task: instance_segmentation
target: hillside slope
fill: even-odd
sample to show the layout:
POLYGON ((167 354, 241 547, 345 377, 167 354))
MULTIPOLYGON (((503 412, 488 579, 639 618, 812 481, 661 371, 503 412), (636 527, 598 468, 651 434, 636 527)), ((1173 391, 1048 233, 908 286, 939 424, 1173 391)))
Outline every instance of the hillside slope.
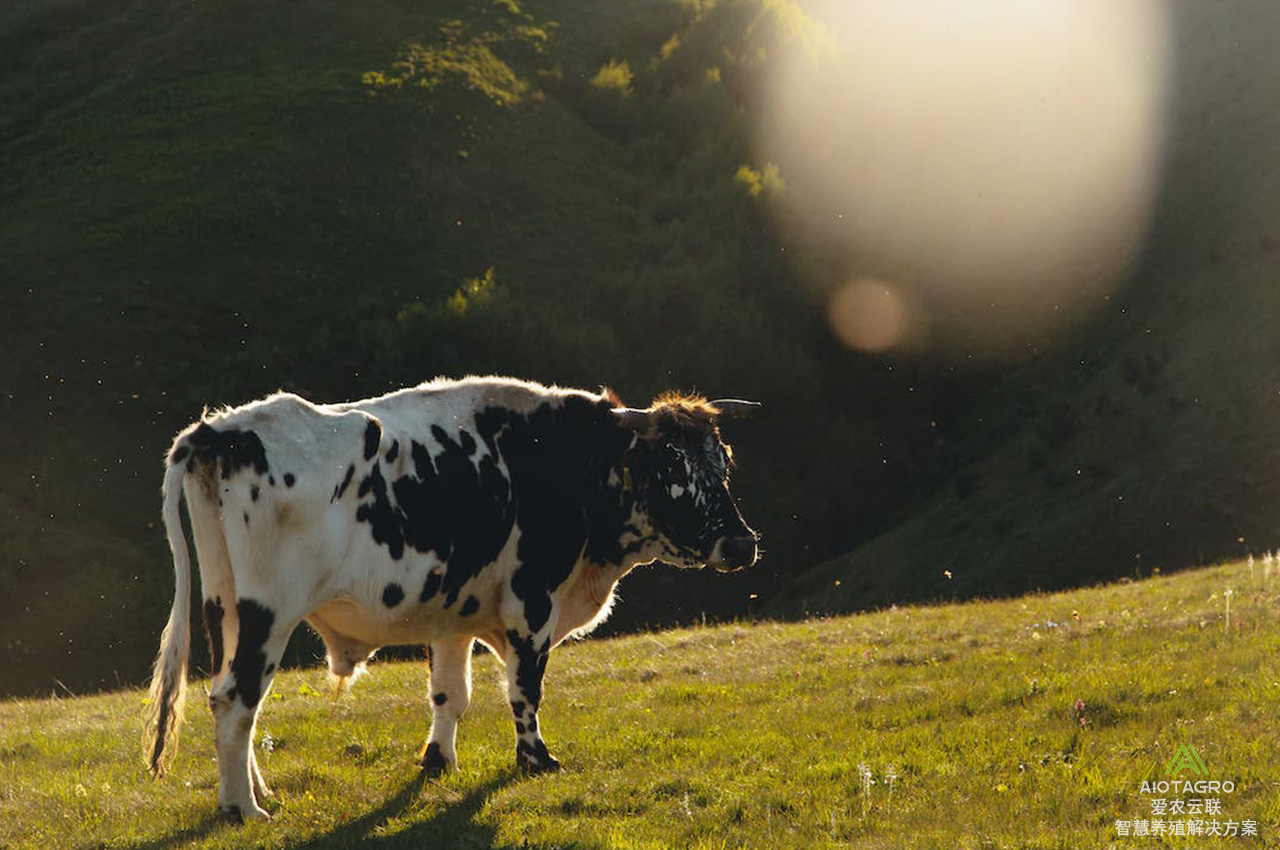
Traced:
MULTIPOLYGON (((137 739, 144 693, 133 690, 93 697, 0 703, 0 846, 12 848, 275 847, 730 847, 1075 848, 1113 845, 1118 821, 1250 821, 1261 831, 1255 846, 1280 847, 1273 761, 1280 739, 1272 714, 1278 685, 1264 674, 1280 649, 1280 566, 1258 561, 1052 595, 936 607, 904 608, 834 619, 686 629, 574 644, 556 651, 550 664, 542 720, 549 744, 566 765, 561 773, 528 780, 513 773, 511 728, 496 662, 486 654, 477 658, 473 704, 459 731, 460 771, 439 782, 415 780, 415 753, 425 735, 429 708, 423 664, 381 663, 335 704, 324 694, 324 672, 315 668, 281 674, 259 721, 258 761, 278 796, 271 823, 239 828, 215 818, 216 782, 209 717, 196 682, 176 766, 158 785, 145 779, 137 739), (1152 794, 1141 794, 1141 782, 1164 779, 1164 766, 1184 742, 1196 747, 1213 781, 1234 783, 1231 793, 1180 795, 1220 800, 1220 817, 1152 815, 1152 794)), ((1200 839, 1166 838, 1174 846, 1204 846, 1200 839)))
MULTIPOLYGON (((0 694, 45 693, 59 682, 76 691, 140 682, 169 603, 171 567, 156 521, 160 458, 170 438, 205 406, 241 402, 283 387, 324 401, 360 397, 443 374, 495 371, 584 387, 608 383, 635 404, 671 386, 761 399, 765 414, 725 429, 737 449, 734 491, 769 553, 757 568, 729 577, 649 569, 629 578, 611 630, 744 614, 859 609, 906 600, 1024 592, 1203 562, 1280 542, 1280 445, 1271 426, 1280 405, 1280 296, 1273 272, 1280 231, 1275 50, 1280 12, 1266 0, 1238 0, 1219 10, 1193 0, 1173 1, 1174 58, 1162 195, 1135 277, 1090 319, 1023 360, 972 366, 918 355, 852 353, 831 336, 826 298, 858 262, 771 217, 770 193, 787 191, 754 140, 760 95, 778 45, 806 37, 799 5, 771 0, 526 0, 341 3, 34 0, 0 9, 0 430, 0 694)), ((317 649, 300 637, 289 658, 308 661, 317 649)))
POLYGON ((773 557, 756 573, 729 579, 650 572, 635 576, 613 627, 734 614, 802 565, 833 556, 900 517, 932 486, 931 419, 951 420, 967 401, 936 405, 929 387, 979 384, 898 371, 835 344, 821 322, 822 287, 805 282, 739 170, 753 165, 750 107, 788 4, 749 0, 690 5, 682 0, 396 2, 342 3, 39 0, 0 8, 0 412, 0 645, 2 694, 40 692, 58 679, 77 689, 138 681, 148 666, 150 632, 164 617, 170 568, 156 521, 160 458, 172 436, 207 405, 236 404, 284 387, 323 401, 359 398, 446 374, 497 372, 591 389, 607 383, 633 404, 672 387, 763 399, 766 415, 728 430, 742 463, 734 486, 752 523, 765 529, 773 557), (806 440, 777 439, 803 410, 806 440), (875 499, 844 485, 855 478, 875 488, 875 499))
POLYGON ((958 472, 899 527, 808 572, 773 598, 773 613, 848 609, 902 600, 1013 593, 1063 587, 1097 576, 1133 575, 1205 562, 1280 543, 1280 310, 1280 115, 1274 107, 1280 57, 1270 48, 1280 31, 1280 6, 1240 1, 1221 11, 1185 1, 1171 4, 1174 41, 1162 192, 1151 234, 1133 280, 1109 300, 1094 322, 1010 374, 961 422, 949 454, 958 472))

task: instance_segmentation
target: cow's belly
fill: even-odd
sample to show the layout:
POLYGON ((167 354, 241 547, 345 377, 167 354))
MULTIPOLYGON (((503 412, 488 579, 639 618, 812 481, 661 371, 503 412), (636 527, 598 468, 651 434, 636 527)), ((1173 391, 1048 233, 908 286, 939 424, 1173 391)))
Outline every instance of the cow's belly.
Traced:
POLYGON ((474 580, 466 585, 451 605, 446 606, 446 599, 443 594, 424 602, 417 600, 417 590, 394 606, 388 606, 382 598, 372 599, 344 595, 322 604, 312 612, 308 619, 343 638, 374 648, 392 644, 421 644, 456 634, 476 634, 489 631, 498 618, 501 589, 492 582, 474 580))
POLYGON ((408 553, 400 560, 388 559, 380 548, 363 542, 348 549, 341 563, 334 564, 308 618, 324 636, 328 632, 371 649, 390 644, 422 644, 455 634, 477 634, 488 630, 499 618, 507 570, 504 557, 474 570, 458 571, 458 565, 442 561, 430 554, 408 553), (451 581, 450 569, 455 571, 456 581, 451 581))
POLYGON ((480 634, 499 621, 504 592, 514 566, 518 533, 510 536, 494 561, 481 565, 458 559, 442 561, 432 552, 418 552, 407 548, 399 558, 390 557, 387 548, 373 539, 365 525, 359 523, 352 534, 338 522, 330 523, 317 561, 324 563, 307 619, 324 635, 326 631, 373 648, 390 644, 418 644, 461 633, 480 634))

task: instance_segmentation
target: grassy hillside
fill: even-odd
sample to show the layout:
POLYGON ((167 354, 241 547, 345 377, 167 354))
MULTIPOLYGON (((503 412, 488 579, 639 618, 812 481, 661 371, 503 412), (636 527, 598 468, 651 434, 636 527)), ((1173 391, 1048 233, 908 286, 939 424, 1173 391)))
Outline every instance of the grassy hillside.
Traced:
POLYGON ((1202 563, 1279 543, 1280 287, 1275 286, 1275 246, 1280 243, 1280 129, 1274 104, 1280 8, 1267 0, 1236 0, 1220 11, 1196 0, 1171 2, 1174 45, 1159 201, 1150 237, 1129 281, 1089 319, 1027 349, 1025 359, 978 366, 911 353, 857 354, 834 340, 824 314, 831 289, 863 269, 844 247, 793 230, 772 215, 771 194, 786 191, 787 173, 766 181, 770 154, 755 141, 762 87, 781 44, 806 37, 799 5, 775 0, 375 0, 371 3, 147 0, 33 0, 0 5, 0 452, 0 694, 47 693, 59 682, 76 691, 140 682, 169 599, 169 561, 156 521, 159 460, 170 438, 205 406, 240 402, 283 387, 323 400, 355 398, 445 374, 494 371, 590 388, 607 382, 633 403, 671 386, 762 399, 766 413, 729 429, 739 463, 733 486, 748 520, 763 532, 768 558, 744 575, 695 577, 654 569, 634 576, 611 629, 767 612, 845 611, 910 600, 1016 593, 1202 563))
MULTIPOLYGON (((260 764, 278 796, 271 823, 240 828, 218 821, 210 722, 196 682, 176 767, 159 785, 144 779, 138 744, 143 693, 133 690, 92 697, 5 702, 0 712, 0 848, 326 847, 791 847, 1014 848, 1123 846, 1114 822, 1151 819, 1151 795, 1140 794, 1143 780, 1158 781, 1179 744, 1194 745, 1213 779, 1234 782, 1235 791, 1220 795, 1222 820, 1258 822, 1260 839, 1242 846, 1280 846, 1273 760, 1280 742, 1273 715, 1277 685, 1268 674, 1280 644, 1280 567, 1232 565, 1064 593, 936 607, 913 607, 793 624, 741 624, 660 632, 570 645, 553 655, 543 716, 549 744, 567 766, 562 773, 529 779, 513 774, 510 721, 492 658, 477 658, 475 697, 460 730, 460 771, 438 782, 415 779, 414 753, 425 735, 429 710, 423 664, 381 663, 335 704, 324 694, 324 672, 313 668, 283 674, 265 704, 258 745, 260 764)), ((1166 838, 1161 846, 1207 846, 1202 839, 1166 838)))
POLYGON ((138 680, 146 669, 150 627, 164 618, 168 557, 156 526, 159 459, 172 435, 208 405, 239 403, 283 387, 323 401, 357 398, 446 374, 497 372, 591 388, 607 383, 635 404, 671 387, 763 399, 768 414, 731 430, 742 462, 736 488, 753 523, 765 529, 775 559, 752 579, 686 584, 675 606, 668 575, 638 575, 619 626, 740 611, 751 593, 785 581, 782 566, 829 558, 906 512, 929 476, 930 419, 954 417, 917 395, 929 378, 842 350, 822 325, 822 285, 807 283, 738 171, 759 163, 751 147, 751 107, 784 4, 751 0, 696 4, 680 0, 399 2, 343 3, 38 0, 0 8, 0 402, 0 647, 5 661, 0 693, 43 692, 56 677, 78 689, 138 680), (777 438, 801 417, 805 440, 777 438), (876 489, 875 499, 843 486, 852 478, 876 489))

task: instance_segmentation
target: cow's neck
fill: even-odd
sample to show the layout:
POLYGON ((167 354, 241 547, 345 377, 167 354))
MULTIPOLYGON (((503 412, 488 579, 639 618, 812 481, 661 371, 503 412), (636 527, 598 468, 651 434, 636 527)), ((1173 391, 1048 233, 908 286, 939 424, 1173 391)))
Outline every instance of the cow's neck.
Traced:
POLYGON ((648 547, 653 532, 640 495, 643 471, 636 466, 638 437, 633 436, 604 467, 605 471, 597 482, 586 506, 589 533, 584 555, 587 561, 603 570, 614 582, 642 560, 635 556, 648 547))

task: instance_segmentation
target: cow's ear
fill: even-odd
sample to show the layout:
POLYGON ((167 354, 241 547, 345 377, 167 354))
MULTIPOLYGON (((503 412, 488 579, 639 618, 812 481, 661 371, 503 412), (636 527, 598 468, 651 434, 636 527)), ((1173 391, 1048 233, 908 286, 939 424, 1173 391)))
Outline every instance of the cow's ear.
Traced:
POLYGON ((650 436, 654 430, 655 423, 649 410, 621 407, 611 411, 621 425, 644 437, 650 436))
POLYGON ((717 409, 719 418, 737 418, 753 414, 759 410, 762 406, 760 402, 737 399, 726 399, 711 400, 710 405, 717 409))

